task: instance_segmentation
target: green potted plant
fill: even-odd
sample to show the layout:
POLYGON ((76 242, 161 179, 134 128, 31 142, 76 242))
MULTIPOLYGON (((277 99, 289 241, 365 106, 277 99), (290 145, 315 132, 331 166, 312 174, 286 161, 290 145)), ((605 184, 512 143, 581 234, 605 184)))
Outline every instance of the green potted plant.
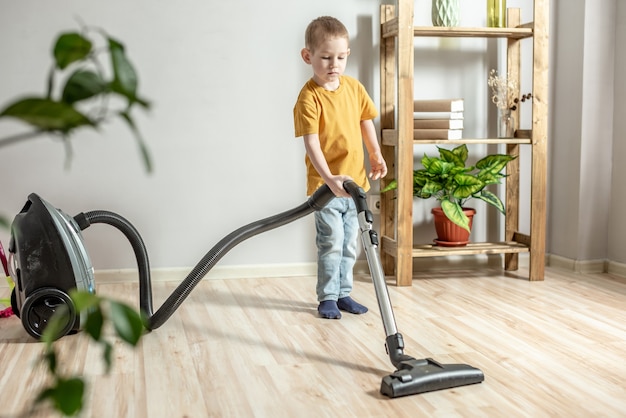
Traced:
MULTIPOLYGON (((504 154, 495 154, 486 156, 472 166, 466 166, 468 155, 468 147, 464 144, 450 150, 438 146, 439 157, 424 156, 421 161, 423 168, 414 171, 413 180, 413 195, 423 199, 436 198, 440 203, 440 208, 434 208, 433 213, 441 211, 444 219, 448 220, 458 228, 466 232, 465 238, 449 238, 439 235, 444 229, 438 228, 437 244, 454 243, 450 245, 465 245, 471 231, 471 217, 475 211, 465 207, 466 202, 473 198, 479 199, 497 208, 501 213, 505 214, 505 207, 500 198, 488 190, 487 186, 494 184, 500 184, 501 179, 507 176, 502 172, 507 164, 517 157, 504 154)), ((393 180, 380 192, 384 193, 397 188, 397 181, 393 180)))

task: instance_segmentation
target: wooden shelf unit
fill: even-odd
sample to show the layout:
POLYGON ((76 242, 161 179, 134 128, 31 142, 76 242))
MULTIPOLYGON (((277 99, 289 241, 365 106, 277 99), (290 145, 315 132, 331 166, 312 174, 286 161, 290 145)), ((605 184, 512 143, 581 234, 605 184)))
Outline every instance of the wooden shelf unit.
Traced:
MULTIPOLYGON (((381 255, 383 267, 387 275, 395 276, 397 286, 411 286, 413 276, 413 258, 455 255, 504 254, 504 269, 518 270, 518 255, 522 252, 529 252, 529 281, 543 280, 545 267, 545 246, 548 109, 548 32, 549 0, 533 0, 533 22, 521 24, 519 9, 508 9, 507 20, 508 28, 445 27, 418 27, 413 25, 414 0, 397 0, 396 5, 381 5, 381 49, 380 54, 382 151, 391 172, 381 183, 381 189, 395 178, 399 182, 396 192, 381 195, 381 255), (520 83, 521 39, 532 38, 532 130, 516 130, 515 137, 510 139, 484 138, 453 140, 413 140, 414 37, 456 37, 499 38, 507 40, 507 62, 508 76, 520 83), (519 155, 520 146, 531 146, 530 181, 530 235, 519 233, 519 208, 520 172, 519 159, 510 162, 507 167, 505 202, 506 207, 504 241, 497 243, 474 243, 462 248, 444 248, 426 244, 414 244, 412 212, 413 198, 413 146, 417 144, 505 144, 507 154, 519 155)), ((519 109, 514 115, 519 128, 519 109)))

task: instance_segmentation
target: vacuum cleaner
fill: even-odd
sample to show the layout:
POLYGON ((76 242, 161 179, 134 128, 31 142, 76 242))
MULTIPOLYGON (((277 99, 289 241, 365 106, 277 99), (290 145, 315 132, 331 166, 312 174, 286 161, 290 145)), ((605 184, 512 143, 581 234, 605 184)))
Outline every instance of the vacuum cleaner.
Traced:
MULTIPOLYGON (((207 273, 228 251, 241 242, 260 233, 279 227, 323 208, 335 196, 325 184, 297 208, 249 224, 234 231, 217 243, 199 262, 156 312, 153 311, 149 260, 143 240, 133 225, 120 215, 107 211, 91 211, 71 217, 33 193, 12 223, 9 251, 9 272, 16 285, 11 295, 11 304, 14 312, 20 318, 25 329, 32 337, 39 339, 52 315, 62 306, 66 306, 69 313, 67 321, 59 337, 79 331, 82 322, 68 293, 74 289, 95 293, 94 270, 85 246, 81 232, 93 224, 102 223, 115 227, 124 234, 130 243, 137 261, 139 277, 139 307, 148 316, 148 330, 157 329, 170 317, 207 273)), ((346 181, 343 186, 356 203, 361 240, 364 247, 386 335, 386 350, 396 371, 382 378, 380 393, 392 398, 479 383, 485 379, 480 369, 464 364, 442 364, 430 358, 416 359, 405 354, 403 336, 398 332, 378 251, 378 235, 372 228, 373 214, 368 210, 365 191, 352 181, 346 181)))

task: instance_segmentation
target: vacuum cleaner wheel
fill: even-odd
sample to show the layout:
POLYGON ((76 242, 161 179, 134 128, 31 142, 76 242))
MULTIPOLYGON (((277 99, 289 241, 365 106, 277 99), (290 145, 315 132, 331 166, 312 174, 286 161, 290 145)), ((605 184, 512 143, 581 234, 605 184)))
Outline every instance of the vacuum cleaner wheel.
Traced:
POLYGON ((63 306, 67 306, 67 316, 56 339, 61 337, 67 334, 71 331, 76 320, 76 313, 74 305, 69 295, 61 290, 54 288, 40 288, 28 295, 22 307, 21 314, 22 323, 27 332, 36 339, 40 339, 49 321, 55 312, 63 306))

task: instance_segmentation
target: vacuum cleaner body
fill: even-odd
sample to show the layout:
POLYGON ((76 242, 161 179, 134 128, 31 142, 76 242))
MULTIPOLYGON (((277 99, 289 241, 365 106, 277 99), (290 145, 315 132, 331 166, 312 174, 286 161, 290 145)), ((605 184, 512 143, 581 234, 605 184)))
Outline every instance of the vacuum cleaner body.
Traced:
POLYGON ((77 289, 94 293, 95 289, 94 270, 84 244, 79 228, 74 219, 57 209, 35 194, 31 194, 23 208, 12 223, 8 265, 10 274, 15 284, 11 297, 13 311, 22 321, 23 326, 30 335, 39 339, 51 317, 63 305, 68 312, 67 321, 63 327, 63 334, 74 332, 80 328, 80 317, 76 315, 73 303, 69 295, 70 290, 77 289))
MULTIPOLYGON (((12 305, 27 331, 36 338, 40 338, 48 320, 60 306, 66 306, 70 315, 65 328, 59 337, 79 329, 80 323, 68 292, 74 288, 94 292, 93 269, 79 232, 94 223, 105 223, 115 227, 125 235, 134 251, 138 266, 140 308, 147 317, 147 329, 152 330, 161 326, 180 305, 208 272, 231 248, 250 237, 286 224, 321 209, 335 197, 328 185, 323 185, 303 204, 291 210, 245 225, 226 236, 209 251, 172 293, 157 311, 153 313, 148 255, 139 233, 126 219, 115 213, 104 211, 81 213, 72 218, 55 208, 35 194, 30 195, 28 201, 13 223, 10 247, 10 272, 16 285, 12 295, 12 305)), ((465 364, 441 364, 429 358, 420 360, 404 354, 404 344, 402 336, 397 329, 383 271, 378 253, 378 236, 372 228, 373 216, 367 207, 365 191, 352 181, 347 181, 343 185, 355 202, 362 241, 376 294, 386 336, 385 346, 392 364, 396 367, 396 371, 382 379, 380 392, 391 398, 483 382, 484 376, 481 370, 465 364)))

